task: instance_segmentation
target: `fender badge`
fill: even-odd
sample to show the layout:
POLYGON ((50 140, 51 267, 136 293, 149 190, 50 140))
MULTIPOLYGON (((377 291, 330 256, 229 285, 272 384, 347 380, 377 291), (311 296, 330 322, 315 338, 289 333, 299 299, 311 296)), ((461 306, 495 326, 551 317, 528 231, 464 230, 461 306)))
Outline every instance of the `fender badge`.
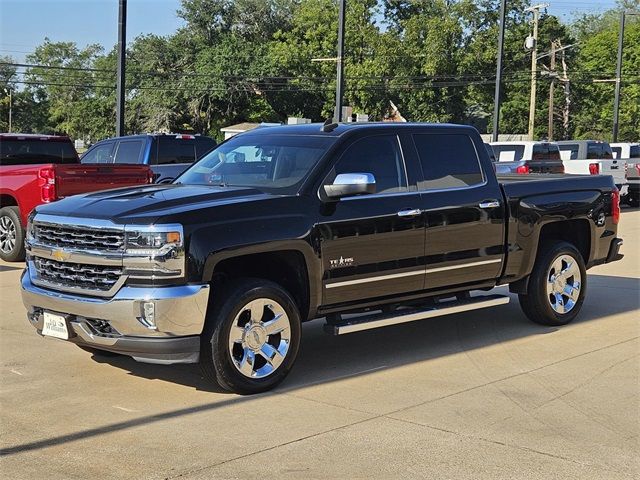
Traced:
POLYGON ((338 259, 331 259, 329 260, 330 266, 330 268, 341 268, 346 267, 353 266, 354 262, 354 258, 352 257, 344 257, 342 256, 338 259))

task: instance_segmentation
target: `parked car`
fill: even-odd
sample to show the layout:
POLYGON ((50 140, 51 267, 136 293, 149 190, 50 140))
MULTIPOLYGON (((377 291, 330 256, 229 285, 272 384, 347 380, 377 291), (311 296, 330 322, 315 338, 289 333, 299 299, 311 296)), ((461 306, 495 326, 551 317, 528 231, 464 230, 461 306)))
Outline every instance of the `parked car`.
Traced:
POLYGON ((496 167, 496 173, 514 173, 518 174, 541 173, 552 173, 559 174, 564 173, 564 168, 557 145, 553 143, 532 141, 523 141, 517 142, 514 141, 510 142, 493 142, 490 144, 497 160, 496 167))
POLYGON ((613 158, 611 146, 606 142, 591 140, 569 140, 558 142, 561 157, 565 166, 565 173, 572 174, 611 175, 622 196, 626 195, 627 189, 627 184, 625 170, 626 161, 622 160, 617 160, 613 158))
POLYGON ((233 137, 217 147, 170 184, 88 194, 39 207, 30 224, 27 268, 21 279, 23 300, 31 323, 38 333, 71 341, 85 348, 117 352, 148 363, 200 363, 207 378, 231 391, 246 394, 268 390, 284 379, 294 364, 300 343, 301 322, 324 316, 328 334, 339 335, 509 303, 509 296, 474 294, 506 283, 518 295, 523 311, 534 322, 559 327, 576 318, 585 298, 587 268, 621 258, 617 226, 620 216, 618 191, 609 176, 526 177, 522 176, 496 177, 478 131, 466 126, 399 123, 310 124, 259 129, 233 137))
POLYGON ((626 178, 628 186, 628 190, 627 195, 622 196, 622 201, 633 207, 638 207, 640 204, 640 143, 613 143, 611 146, 614 158, 618 159, 622 159, 626 161, 626 178))
POLYGON ((177 134, 142 134, 107 139, 96 143, 80 158, 83 164, 101 163, 136 164, 148 165, 153 169, 154 183, 168 183, 178 176, 195 161, 211 150, 216 146, 215 140, 209 137, 197 135, 177 134))
POLYGON ((0 134, 0 259, 7 261, 16 261, 24 259, 24 240, 28 214, 38 205, 52 202, 71 195, 118 187, 147 184, 151 182, 151 172, 147 166, 125 165, 81 165, 75 149, 68 136, 33 135, 29 134, 0 134))

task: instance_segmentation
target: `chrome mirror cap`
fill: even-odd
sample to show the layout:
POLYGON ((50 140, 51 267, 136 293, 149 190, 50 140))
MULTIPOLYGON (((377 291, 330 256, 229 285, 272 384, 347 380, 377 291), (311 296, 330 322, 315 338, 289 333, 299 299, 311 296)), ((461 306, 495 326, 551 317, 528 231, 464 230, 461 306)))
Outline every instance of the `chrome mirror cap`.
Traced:
POLYGON ((365 194, 371 194, 376 193, 376 181, 374 175, 370 173, 345 173, 338 174, 332 184, 324 186, 325 193, 329 198, 336 199, 343 197, 365 194))

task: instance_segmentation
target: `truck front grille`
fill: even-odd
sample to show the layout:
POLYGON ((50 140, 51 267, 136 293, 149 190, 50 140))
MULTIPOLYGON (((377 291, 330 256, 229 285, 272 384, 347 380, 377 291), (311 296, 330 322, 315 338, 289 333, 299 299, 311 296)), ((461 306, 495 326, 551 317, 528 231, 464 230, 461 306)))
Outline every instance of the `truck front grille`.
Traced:
POLYGON ((110 290, 121 278, 123 274, 123 267, 80 264, 64 262, 60 262, 50 259, 34 257, 33 262, 36 271, 37 277, 40 282, 44 282, 55 288, 57 286, 78 289, 78 291, 88 291, 105 292, 110 290))
POLYGON ((76 226, 43 224, 35 223, 33 227, 33 235, 35 240, 40 244, 57 247, 67 247, 85 250, 93 250, 111 252, 124 251, 124 231, 117 230, 80 227, 76 226))

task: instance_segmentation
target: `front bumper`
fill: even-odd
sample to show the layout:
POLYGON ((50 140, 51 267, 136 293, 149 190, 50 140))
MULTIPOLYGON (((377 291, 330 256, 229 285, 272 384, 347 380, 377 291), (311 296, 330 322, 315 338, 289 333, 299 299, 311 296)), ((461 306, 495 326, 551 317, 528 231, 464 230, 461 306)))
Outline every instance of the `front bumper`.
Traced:
POLYGON ((66 318, 69 332, 69 341, 82 345, 128 355, 139 361, 154 363, 196 363, 199 357, 199 336, 203 331, 209 295, 209 286, 204 284, 153 288, 123 287, 110 299, 80 296, 42 288, 32 284, 28 269, 22 275, 21 282, 23 303, 27 309, 29 322, 41 333, 43 325, 43 311, 48 311, 62 315, 66 318), (153 325, 145 318, 144 303, 153 302, 155 312, 153 325))

